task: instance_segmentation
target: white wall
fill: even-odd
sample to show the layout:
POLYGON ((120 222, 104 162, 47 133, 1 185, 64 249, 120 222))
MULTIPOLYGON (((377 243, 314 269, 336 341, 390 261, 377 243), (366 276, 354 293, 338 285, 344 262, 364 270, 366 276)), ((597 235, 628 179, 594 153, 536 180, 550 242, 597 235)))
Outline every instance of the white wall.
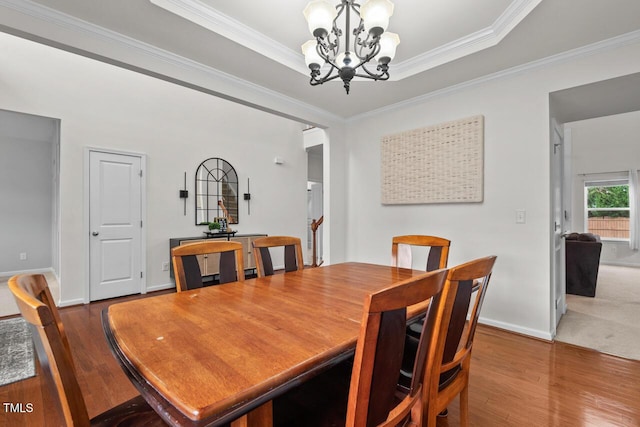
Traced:
MULTIPOLYGON (((54 133, 31 132, 27 129, 22 129, 22 125, 29 126, 27 121, 46 121, 45 127, 53 128, 52 120, 42 118, 24 116, 15 121, 17 114, 0 110, 0 188, 0 264, 0 275, 7 275, 19 271, 42 269, 52 267, 52 206, 53 188, 52 183, 54 175, 53 155, 54 143, 51 138, 54 133), (20 259, 21 252, 27 255, 25 260, 20 259)), ((43 125, 32 122, 32 129, 40 129, 43 125)))
MULTIPOLYGON (((499 257, 483 313, 484 322, 535 336, 550 338, 550 209, 549 93, 564 89, 640 71, 640 44, 636 43, 603 52, 569 59, 505 77, 498 77, 389 108, 327 129, 328 146, 325 152, 325 230, 331 261, 353 260, 389 263, 391 235, 410 233, 436 234, 452 239, 451 265, 492 253, 499 257), (383 135, 474 115, 485 115, 485 192, 483 204, 384 206, 380 205, 380 140, 383 135), (527 224, 515 224, 515 209, 527 209, 527 224)), ((84 267, 80 261, 86 250, 82 211, 82 151, 86 145, 144 152, 148 155, 148 284, 159 287, 169 279, 158 267, 168 258, 167 238, 196 234, 191 203, 186 217, 176 191, 181 188, 184 170, 191 177, 198 163, 207 157, 220 156, 231 162, 239 172, 241 184, 251 176, 252 216, 246 217, 246 205, 241 205, 240 232, 292 233, 304 238, 306 165, 299 124, 119 69, 3 35, 0 36, 0 108, 62 118, 61 181, 63 302, 81 301, 86 286, 84 267), (286 159, 284 165, 278 168, 271 162, 276 154, 286 159), (299 181, 301 191, 289 196, 299 181)))
POLYGON ((316 150, 308 153, 308 180, 310 181, 322 183, 323 179, 323 160, 322 151, 316 150))
POLYGON ((302 125, 286 119, 135 73, 0 33, 0 109, 25 112, 61 119, 61 304, 81 303, 87 290, 85 259, 88 233, 84 222, 83 177, 84 147, 95 147, 143 153, 147 155, 147 284, 151 289, 170 284, 169 273, 161 271, 162 263, 169 260, 169 237, 200 236, 203 228, 194 226, 193 178, 198 164, 209 157, 220 157, 230 162, 238 171, 241 193, 245 192, 247 178, 251 179, 251 216, 247 215, 247 202, 240 201, 240 223, 234 227, 241 233, 290 234, 306 240, 306 155, 302 142, 302 125), (187 214, 183 216, 183 202, 177 195, 183 184, 185 170, 190 197, 187 201, 187 214), (274 165, 274 156, 284 158, 284 165, 274 165))
MULTIPOLYGON (((566 128, 570 128, 572 133, 572 170, 573 174, 572 185, 572 218, 573 230, 580 232, 586 231, 584 223, 584 180, 592 180, 612 178, 624 178, 628 177, 627 171, 631 168, 640 169, 640 111, 603 117, 564 124, 566 128), (608 172, 615 172, 612 174, 602 174, 608 172)), ((640 251, 630 251, 628 242, 619 242, 603 241, 601 262, 611 264, 640 267, 640 251)))
POLYGON ((390 263, 391 236, 402 234, 433 234, 451 239, 450 266, 492 253, 498 256, 491 285, 483 308, 482 322, 543 338, 551 338, 552 327, 550 310, 551 208, 550 201, 549 92, 640 71, 640 45, 636 44, 605 52, 541 67, 509 76, 471 85, 365 116, 350 122, 347 136, 346 161, 348 196, 348 223, 346 227, 347 258, 351 260, 390 263), (385 135, 475 115, 485 115, 484 166, 484 202, 475 204, 448 204, 385 206, 380 204, 380 138, 385 135), (526 224, 515 224, 515 209, 526 209, 526 224))

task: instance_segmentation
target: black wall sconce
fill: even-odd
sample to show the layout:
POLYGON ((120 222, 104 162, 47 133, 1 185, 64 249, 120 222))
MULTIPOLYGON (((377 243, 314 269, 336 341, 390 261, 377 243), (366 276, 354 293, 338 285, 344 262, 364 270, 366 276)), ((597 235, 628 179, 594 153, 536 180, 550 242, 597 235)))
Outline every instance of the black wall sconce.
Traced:
POLYGON ((244 200, 247 201, 248 215, 250 215, 250 204, 251 196, 249 188, 250 182, 249 178, 247 178, 247 193, 244 193, 243 196, 244 196, 244 200))
POLYGON ((186 217, 186 200, 188 197, 188 190, 186 190, 186 172, 185 170, 184 177, 184 188, 183 190, 179 190, 179 196, 184 202, 184 214, 186 217))

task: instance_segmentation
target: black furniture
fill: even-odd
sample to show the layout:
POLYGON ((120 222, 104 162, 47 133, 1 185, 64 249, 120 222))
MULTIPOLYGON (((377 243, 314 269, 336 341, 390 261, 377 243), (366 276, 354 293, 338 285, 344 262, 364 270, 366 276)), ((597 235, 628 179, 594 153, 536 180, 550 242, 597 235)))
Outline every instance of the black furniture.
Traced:
POLYGON ((595 297, 598 273, 602 244, 598 235, 587 233, 571 233, 565 237, 566 283, 566 292, 570 294, 591 297, 595 297))

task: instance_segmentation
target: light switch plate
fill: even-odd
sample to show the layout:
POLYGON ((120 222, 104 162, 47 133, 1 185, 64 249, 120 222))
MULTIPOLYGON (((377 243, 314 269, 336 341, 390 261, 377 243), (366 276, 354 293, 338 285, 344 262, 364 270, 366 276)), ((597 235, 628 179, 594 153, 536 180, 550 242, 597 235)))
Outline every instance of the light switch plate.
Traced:
POLYGON ((526 210, 522 209, 517 209, 516 212, 516 223, 518 224, 522 224, 526 223, 526 210))

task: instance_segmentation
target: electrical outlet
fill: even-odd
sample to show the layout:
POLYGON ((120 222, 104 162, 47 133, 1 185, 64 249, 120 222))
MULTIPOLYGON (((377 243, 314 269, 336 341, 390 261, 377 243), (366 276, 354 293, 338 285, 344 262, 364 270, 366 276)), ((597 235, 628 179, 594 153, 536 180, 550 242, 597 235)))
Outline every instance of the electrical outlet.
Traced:
POLYGON ((169 262, 163 262, 162 265, 162 271, 169 271, 169 262))
POLYGON ((22 261, 27 260, 27 253, 25 252, 23 252, 19 254, 19 259, 22 261))
POLYGON ((522 224, 526 223, 526 211, 523 209, 517 209, 516 212, 516 223, 518 224, 522 224))

